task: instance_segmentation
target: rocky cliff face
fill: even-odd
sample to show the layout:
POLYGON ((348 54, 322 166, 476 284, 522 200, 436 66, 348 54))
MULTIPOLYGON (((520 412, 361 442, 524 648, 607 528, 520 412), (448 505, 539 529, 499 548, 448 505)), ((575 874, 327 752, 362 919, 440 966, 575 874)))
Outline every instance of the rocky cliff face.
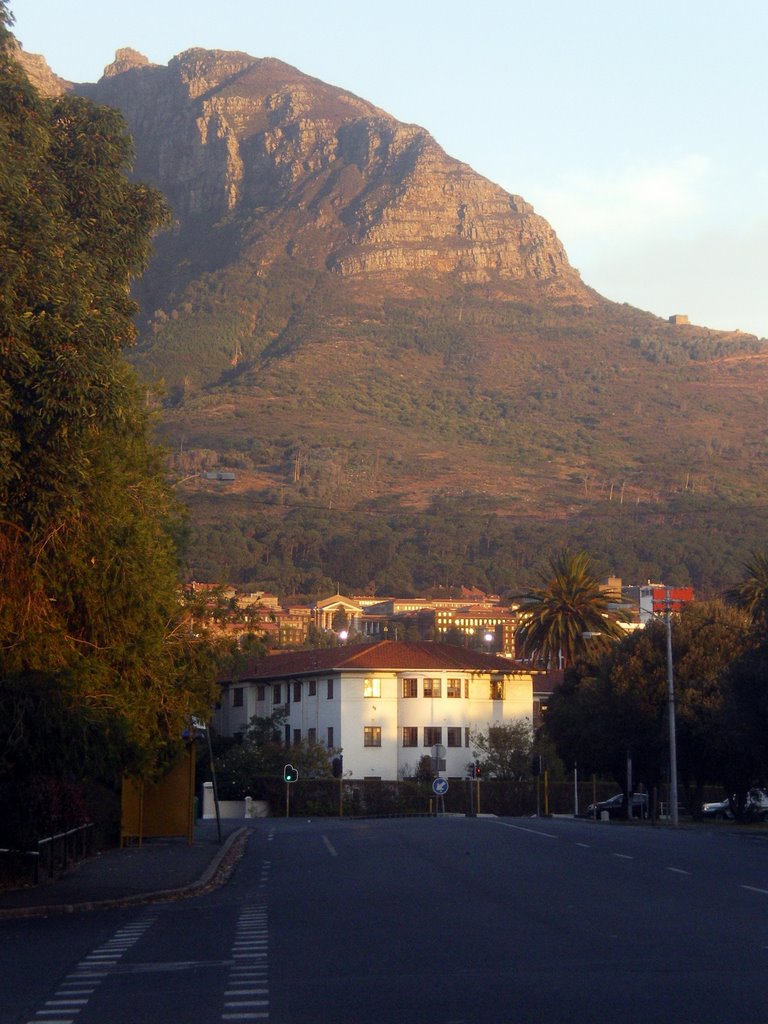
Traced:
POLYGON ((53 97, 69 91, 73 88, 72 84, 54 73, 49 66, 43 56, 29 53, 23 50, 19 43, 15 43, 15 56, 24 69, 28 78, 42 96, 53 97))
POLYGON ((275 59, 257 59, 243 53, 194 49, 177 56, 165 67, 151 65, 136 51, 120 50, 97 85, 75 87, 97 101, 122 109, 137 142, 136 174, 156 184, 168 197, 180 223, 238 221, 254 255, 266 265, 285 254, 315 269, 327 269, 344 276, 422 272, 428 275, 452 274, 465 281, 533 279, 558 292, 575 295, 584 289, 551 227, 522 199, 506 192, 445 153, 422 127, 402 124, 360 98, 306 76, 275 59))

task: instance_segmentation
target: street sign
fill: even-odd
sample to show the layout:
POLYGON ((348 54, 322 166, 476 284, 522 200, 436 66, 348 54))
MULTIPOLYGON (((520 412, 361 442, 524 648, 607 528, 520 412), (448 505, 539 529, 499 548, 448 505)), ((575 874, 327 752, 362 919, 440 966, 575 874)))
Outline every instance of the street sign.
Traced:
POLYGON ((437 778, 432 782, 432 787, 435 794, 443 797, 449 788, 449 784, 447 780, 442 778, 437 778))

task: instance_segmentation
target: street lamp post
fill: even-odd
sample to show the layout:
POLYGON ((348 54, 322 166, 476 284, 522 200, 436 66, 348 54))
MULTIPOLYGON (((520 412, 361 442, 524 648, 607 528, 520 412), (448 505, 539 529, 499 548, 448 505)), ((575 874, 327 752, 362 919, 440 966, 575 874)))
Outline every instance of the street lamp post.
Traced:
POLYGON ((666 631, 667 663, 668 728, 669 732, 669 765, 670 783, 669 787, 670 819, 674 828, 679 825, 678 808, 676 734, 676 723, 672 644, 671 615, 671 597, 670 590, 668 586, 665 590, 665 609, 666 631))

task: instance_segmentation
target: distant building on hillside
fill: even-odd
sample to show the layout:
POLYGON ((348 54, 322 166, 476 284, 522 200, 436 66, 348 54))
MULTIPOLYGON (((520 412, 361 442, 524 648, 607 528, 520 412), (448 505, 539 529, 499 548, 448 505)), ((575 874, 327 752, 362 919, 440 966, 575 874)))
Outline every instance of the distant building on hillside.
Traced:
POLYGON ((675 325, 685 325, 689 324, 689 319, 688 315, 684 314, 676 314, 669 317, 668 320, 669 323, 675 325))

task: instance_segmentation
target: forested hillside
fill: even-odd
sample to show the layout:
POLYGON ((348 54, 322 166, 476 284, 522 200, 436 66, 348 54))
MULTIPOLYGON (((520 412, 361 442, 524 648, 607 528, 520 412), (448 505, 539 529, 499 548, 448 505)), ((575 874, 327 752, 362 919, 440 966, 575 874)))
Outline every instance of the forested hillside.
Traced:
POLYGON ((715 589, 734 578, 747 553, 764 545, 767 479, 768 351, 759 338, 668 321, 603 298, 582 282, 550 225, 521 197, 506 192, 442 151, 424 128, 399 123, 374 105, 270 58, 192 49, 161 68, 132 51, 121 51, 98 84, 75 88, 124 112, 135 138, 137 177, 158 186, 172 206, 174 227, 156 238, 156 255, 137 293, 141 306, 135 366, 155 386, 170 474, 191 510, 190 575, 311 591, 333 579, 346 587, 415 588, 466 581, 501 589, 563 540, 589 548, 604 567, 636 582, 653 576, 715 589), (206 480, 204 472, 234 472, 234 481, 206 480))

